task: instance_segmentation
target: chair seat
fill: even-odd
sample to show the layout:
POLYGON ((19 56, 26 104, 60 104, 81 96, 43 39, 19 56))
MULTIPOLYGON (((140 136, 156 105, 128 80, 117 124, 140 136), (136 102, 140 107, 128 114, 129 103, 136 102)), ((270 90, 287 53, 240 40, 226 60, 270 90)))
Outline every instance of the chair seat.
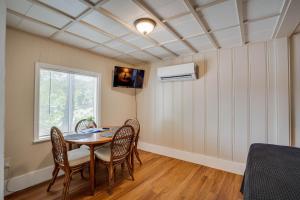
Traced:
MULTIPOLYGON (((99 146, 95 146, 94 150, 96 151, 97 150, 100 148, 105 147, 109 147, 111 143, 109 142, 110 143, 106 143, 104 144, 99 146)), ((82 145, 79 147, 87 150, 91 149, 88 147, 90 146, 85 145, 82 145)))
POLYGON ((71 167, 74 166, 82 164, 86 162, 89 162, 90 160, 90 152, 87 150, 83 148, 77 148, 79 149, 75 149, 67 152, 68 156, 69 164, 71 167))
POLYGON ((97 149, 95 152, 95 156, 99 159, 104 161, 109 162, 111 158, 111 147, 106 145, 107 146, 101 146, 101 148, 97 149))

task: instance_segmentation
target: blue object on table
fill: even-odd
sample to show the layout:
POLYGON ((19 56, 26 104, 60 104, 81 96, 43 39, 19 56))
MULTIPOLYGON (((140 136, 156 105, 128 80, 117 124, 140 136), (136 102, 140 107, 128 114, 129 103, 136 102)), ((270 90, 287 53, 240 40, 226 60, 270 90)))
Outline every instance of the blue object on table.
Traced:
POLYGON ((79 133, 85 134, 92 133, 102 132, 103 130, 104 129, 96 128, 91 128, 89 129, 81 130, 79 133))

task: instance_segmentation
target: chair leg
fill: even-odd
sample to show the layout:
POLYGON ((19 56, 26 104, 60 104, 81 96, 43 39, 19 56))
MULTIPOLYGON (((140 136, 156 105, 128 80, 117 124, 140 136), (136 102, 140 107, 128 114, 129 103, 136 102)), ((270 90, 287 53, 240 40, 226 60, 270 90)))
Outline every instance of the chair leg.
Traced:
POLYGON ((130 162, 131 166, 130 166, 133 173, 134 171, 134 149, 133 149, 130 156, 130 162))
POLYGON ((80 172, 81 178, 84 179, 85 179, 84 174, 84 169, 81 169, 80 172))
POLYGON ((66 200, 69 199, 69 188, 71 180, 71 178, 70 174, 66 173, 65 175, 64 184, 63 192, 62 196, 62 200, 66 200))
POLYGON ((134 150, 135 155, 137 158, 140 164, 141 166, 142 164, 142 162, 140 158, 139 153, 137 149, 137 147, 135 147, 134 150))
POLYGON ((53 184, 54 184, 58 174, 59 170, 60 170, 58 166, 56 164, 52 174, 52 178, 51 181, 48 186, 47 191, 48 192, 49 192, 53 184))
POLYGON ((125 166, 125 163, 122 163, 121 166, 122 174, 123 174, 125 166))
POLYGON ((112 195, 112 189, 114 182, 114 168, 111 164, 108 168, 109 180, 108 179, 109 185, 108 190, 110 195, 111 193, 112 195))
POLYGON ((134 177, 133 173, 132 166, 130 166, 129 158, 130 158, 129 156, 126 160, 126 164, 128 168, 129 173, 133 181, 134 181, 134 177))

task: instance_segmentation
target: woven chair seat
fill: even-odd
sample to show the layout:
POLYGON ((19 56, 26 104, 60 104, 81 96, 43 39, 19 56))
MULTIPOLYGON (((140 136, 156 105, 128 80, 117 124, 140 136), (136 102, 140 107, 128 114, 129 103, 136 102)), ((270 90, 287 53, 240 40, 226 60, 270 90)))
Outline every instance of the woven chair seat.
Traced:
POLYGON ((104 146, 95 151, 95 156, 99 159, 104 161, 109 162, 111 158, 111 147, 109 146, 104 146))
MULTIPOLYGON (((105 143, 105 144, 99 146, 95 146, 94 149, 95 151, 101 148, 106 147, 110 147, 110 143, 111 145, 110 141, 109 143, 105 143)), ((85 145, 81 145, 80 148, 82 148, 86 150, 90 150, 89 146, 85 145)))
POLYGON ((67 152, 68 156, 69 164, 71 167, 74 166, 82 164, 90 161, 90 154, 89 150, 83 149, 85 148, 77 148, 79 149, 75 149, 67 152))

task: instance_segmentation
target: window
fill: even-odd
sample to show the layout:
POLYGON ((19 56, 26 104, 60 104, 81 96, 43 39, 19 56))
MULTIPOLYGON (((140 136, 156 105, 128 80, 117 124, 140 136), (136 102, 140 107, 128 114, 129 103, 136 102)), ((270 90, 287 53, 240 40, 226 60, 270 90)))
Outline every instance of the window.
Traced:
POLYGON ((35 93, 35 128, 34 141, 36 142, 50 139, 50 130, 52 126, 56 126, 63 132, 69 132, 74 131, 75 126, 78 121, 92 116, 97 123, 99 121, 98 116, 99 92, 100 75, 95 73, 81 71, 42 63, 36 63, 36 69, 35 82, 36 86, 35 93))

